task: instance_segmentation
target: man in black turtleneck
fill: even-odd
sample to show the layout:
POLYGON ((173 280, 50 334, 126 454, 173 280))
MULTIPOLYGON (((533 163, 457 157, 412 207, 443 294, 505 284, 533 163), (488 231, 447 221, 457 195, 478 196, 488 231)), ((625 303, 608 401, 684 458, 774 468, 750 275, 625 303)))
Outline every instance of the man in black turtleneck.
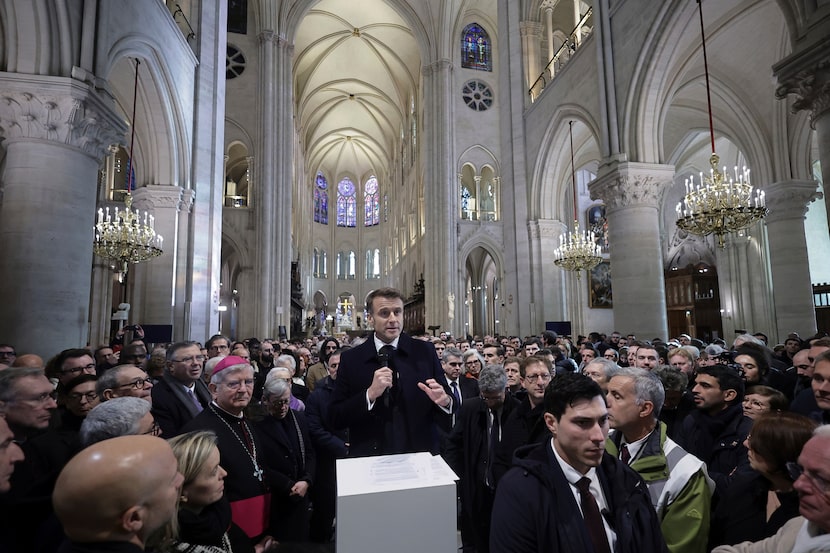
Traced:
POLYGON ((744 384, 740 373, 733 368, 722 365, 715 365, 710 367, 701 367, 698 371, 692 391, 696 408, 684 421, 677 442, 688 452, 706 462, 709 475, 716 483, 716 493, 723 494, 734 476, 739 473, 751 471, 747 452, 744 442, 752 427, 752 420, 743 415, 742 404, 744 393, 744 384))

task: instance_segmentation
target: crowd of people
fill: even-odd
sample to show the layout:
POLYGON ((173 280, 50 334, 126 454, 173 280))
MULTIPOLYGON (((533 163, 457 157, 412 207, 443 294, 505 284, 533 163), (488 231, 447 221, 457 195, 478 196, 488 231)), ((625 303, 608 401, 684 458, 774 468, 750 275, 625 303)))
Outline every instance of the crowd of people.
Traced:
POLYGON ((47 360, 0 343, 0 552, 123 551, 263 552, 332 550, 336 524, 336 460, 351 457, 426 451, 442 455, 458 476, 459 527, 463 552, 502 553, 541 551, 597 552, 830 551, 830 337, 789 335, 781 346, 770 346, 762 333, 706 343, 686 334, 667 340, 641 340, 618 332, 571 337, 545 331, 536 336, 411 336, 403 332, 403 297, 395 289, 381 288, 367 297, 367 334, 233 341, 217 333, 204 343, 145 344, 139 326, 132 341, 119 332, 111 345, 63 350, 47 360))

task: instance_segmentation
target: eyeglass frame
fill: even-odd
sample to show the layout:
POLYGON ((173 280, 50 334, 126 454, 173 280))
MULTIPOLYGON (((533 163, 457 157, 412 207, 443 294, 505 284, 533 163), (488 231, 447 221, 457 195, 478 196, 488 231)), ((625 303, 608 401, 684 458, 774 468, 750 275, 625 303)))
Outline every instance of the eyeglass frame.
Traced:
POLYGON ((137 390, 146 388, 146 384, 150 383, 152 386, 152 378, 148 376, 149 377, 143 378, 137 378, 130 382, 116 386, 117 389, 126 388, 131 388, 137 390))
POLYGON ((92 392, 82 393, 71 393, 66 395, 66 399, 68 400, 80 402, 82 398, 86 398, 87 402, 90 403, 99 397, 99 394, 93 391, 92 392))
POLYGON ((67 369, 62 369, 58 372, 62 375, 67 375, 85 371, 93 371, 89 374, 94 374, 96 370, 96 365, 94 362, 83 366, 67 369))
POLYGON ((190 363, 194 361, 194 360, 203 363, 207 360, 207 356, 199 354, 200 355, 193 355, 180 359, 171 359, 171 362, 182 363, 190 363))
POLYGON ((785 463, 785 468, 789 477, 795 482, 803 475, 815 489, 823 494, 830 492, 830 481, 807 470, 797 462, 791 461, 785 463))
POLYGON ((252 379, 247 379, 237 380, 229 382, 222 382, 220 383, 229 389, 235 391, 240 389, 244 385, 248 388, 254 389, 255 381, 252 377, 252 379))
POLYGON ((56 401, 58 395, 56 390, 51 392, 45 392, 35 397, 25 398, 15 398, 10 402, 31 402, 36 403, 41 405, 46 403, 50 399, 56 401))

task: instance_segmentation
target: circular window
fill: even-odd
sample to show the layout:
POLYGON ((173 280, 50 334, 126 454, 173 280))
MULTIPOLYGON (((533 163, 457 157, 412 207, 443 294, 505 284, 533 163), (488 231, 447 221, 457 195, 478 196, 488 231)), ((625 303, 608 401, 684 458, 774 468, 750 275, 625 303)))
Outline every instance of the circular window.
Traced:
POLYGON ((490 108, 493 102, 493 93, 489 86, 482 82, 477 80, 473 80, 466 82, 462 90, 462 96, 467 106, 476 111, 484 111, 490 108))
POLYGON ((226 70, 226 79, 230 80, 239 76, 244 72, 246 65, 246 60, 242 52, 236 47, 228 43, 227 47, 226 70))

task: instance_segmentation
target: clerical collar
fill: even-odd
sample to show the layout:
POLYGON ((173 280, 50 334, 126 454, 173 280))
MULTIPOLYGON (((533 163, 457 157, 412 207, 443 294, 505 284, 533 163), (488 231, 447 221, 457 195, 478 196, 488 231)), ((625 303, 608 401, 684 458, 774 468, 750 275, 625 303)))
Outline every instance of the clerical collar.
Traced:
POLYGON ((215 400, 210 403, 214 406, 214 407, 223 413, 230 417, 241 420, 244 419, 244 411, 238 415, 233 414, 225 410, 220 406, 217 404, 215 400))
POLYGON ((389 345, 396 349, 398 348, 398 344, 400 337, 400 335, 394 339, 391 343, 388 344, 381 341, 377 336, 377 334, 373 334, 373 338, 376 351, 379 352, 383 346, 389 345))

